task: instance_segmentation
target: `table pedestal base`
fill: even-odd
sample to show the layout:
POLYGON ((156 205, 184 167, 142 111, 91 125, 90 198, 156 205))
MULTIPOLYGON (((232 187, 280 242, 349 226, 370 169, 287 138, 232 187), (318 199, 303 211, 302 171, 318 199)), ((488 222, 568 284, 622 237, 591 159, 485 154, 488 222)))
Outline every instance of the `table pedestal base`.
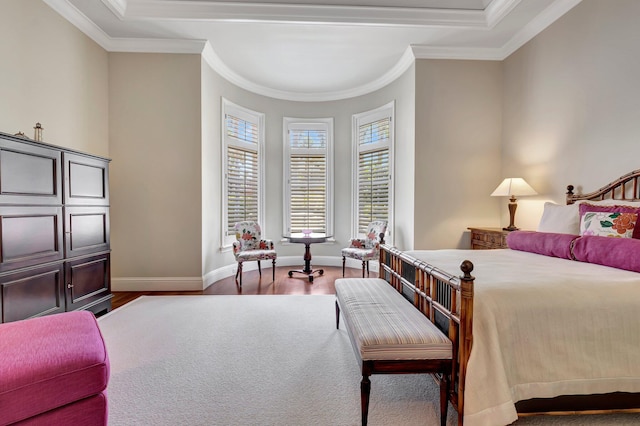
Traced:
POLYGON ((309 282, 313 282, 314 276, 315 272, 316 273, 321 276, 324 272, 323 268, 318 270, 292 270, 288 272, 288 277, 292 277, 294 273, 296 273, 303 274, 308 276, 309 282))
POLYGON ((303 274, 308 276, 309 282, 313 282, 315 272, 319 274, 319 275, 323 275, 324 271, 323 269, 315 270, 311 269, 311 258, 310 246, 311 242, 305 242, 305 252, 304 257, 305 265, 303 270, 290 270, 287 275, 292 278, 294 272, 295 273, 303 274))

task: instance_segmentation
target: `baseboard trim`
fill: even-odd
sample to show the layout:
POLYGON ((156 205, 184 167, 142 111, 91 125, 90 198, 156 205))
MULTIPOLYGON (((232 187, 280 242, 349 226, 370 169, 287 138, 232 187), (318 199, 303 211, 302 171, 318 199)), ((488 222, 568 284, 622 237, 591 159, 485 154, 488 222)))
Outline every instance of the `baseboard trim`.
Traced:
MULTIPOLYGON (((116 292, 135 291, 139 292, 148 291, 201 291, 218 281, 236 274, 237 264, 233 263, 209 272, 201 278, 197 277, 123 277, 111 279, 111 289, 116 292)), ((342 257, 330 256, 314 256, 312 260, 312 267, 316 269, 321 266, 327 266, 342 267, 342 257)), ((304 262, 300 256, 284 256, 277 259, 276 266, 303 266, 304 262)), ((346 259, 347 268, 362 269, 362 262, 354 259, 346 259)), ((243 271, 249 271, 258 270, 256 261, 244 263, 243 271)), ((369 267, 371 272, 377 272, 379 268, 378 261, 370 261, 369 267)), ((271 269, 272 261, 267 260, 261 262, 261 269, 271 269)))
POLYGON ((111 278, 111 291, 135 291, 139 292, 148 291, 199 291, 203 290, 203 279, 200 277, 124 277, 120 278, 111 278))

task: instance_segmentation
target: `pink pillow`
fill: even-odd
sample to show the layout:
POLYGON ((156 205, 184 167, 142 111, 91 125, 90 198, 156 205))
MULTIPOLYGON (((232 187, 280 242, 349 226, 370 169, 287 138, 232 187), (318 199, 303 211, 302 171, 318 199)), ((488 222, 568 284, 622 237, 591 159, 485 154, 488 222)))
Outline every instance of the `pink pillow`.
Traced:
POLYGON ((528 231, 512 231, 507 236, 507 244, 510 249, 530 252, 548 256, 563 258, 568 259, 572 259, 571 252, 571 242, 579 237, 576 235, 555 233, 551 233, 528 231))
MULTIPOLYGON (((579 206, 579 215, 581 219, 587 212, 606 212, 633 213, 638 214, 638 217, 640 217, 640 209, 636 207, 627 206, 623 205, 597 205, 586 203, 581 203, 579 206)), ((636 239, 640 239, 640 227, 638 224, 640 221, 638 221, 633 231, 632 238, 636 239)))
POLYGON ((574 244, 572 252, 575 260, 607 266, 631 271, 640 272, 640 240, 627 238, 616 238, 597 236, 584 236, 577 239, 574 244))

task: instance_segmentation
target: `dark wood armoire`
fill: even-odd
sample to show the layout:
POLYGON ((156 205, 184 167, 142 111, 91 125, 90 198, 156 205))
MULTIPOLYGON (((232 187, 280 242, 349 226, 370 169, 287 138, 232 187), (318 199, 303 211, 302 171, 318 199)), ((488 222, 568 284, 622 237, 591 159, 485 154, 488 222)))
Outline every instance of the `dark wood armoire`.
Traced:
POLYGON ((7 322, 68 311, 84 309, 99 314, 111 310, 110 267, 109 176, 109 160, 99 157, 11 135, 0 133, 0 322, 7 322))

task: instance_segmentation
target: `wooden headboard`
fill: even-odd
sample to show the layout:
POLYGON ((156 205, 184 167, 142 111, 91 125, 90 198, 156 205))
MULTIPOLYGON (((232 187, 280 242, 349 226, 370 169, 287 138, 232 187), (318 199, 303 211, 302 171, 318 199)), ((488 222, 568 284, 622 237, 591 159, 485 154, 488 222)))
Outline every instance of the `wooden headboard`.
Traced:
POLYGON ((593 192, 585 194, 574 194, 574 185, 567 185, 566 204, 572 204, 576 201, 581 200, 601 200, 610 199, 624 201, 640 201, 640 186, 638 181, 640 178, 640 169, 626 174, 614 181, 593 192))

